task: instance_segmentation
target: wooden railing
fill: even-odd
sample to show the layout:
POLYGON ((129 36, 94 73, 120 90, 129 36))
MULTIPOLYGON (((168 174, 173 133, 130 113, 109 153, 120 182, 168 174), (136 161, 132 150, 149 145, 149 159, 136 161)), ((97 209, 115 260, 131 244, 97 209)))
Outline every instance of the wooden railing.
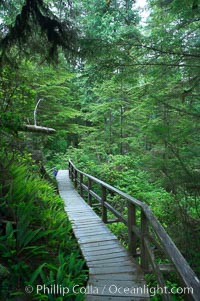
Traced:
MULTIPOLYGON (((75 188, 79 188, 81 196, 83 197, 83 192, 86 191, 89 205, 92 206, 92 200, 93 198, 97 200, 101 207, 102 220, 106 223, 115 222, 122 222, 127 226, 128 236, 128 246, 130 253, 134 256, 139 256, 139 262, 144 272, 153 272, 156 276, 162 295, 163 301, 172 301, 170 294, 170 290, 168 290, 165 282, 164 271, 173 271, 177 274, 184 292, 184 300, 200 301, 200 282, 196 275, 171 239, 157 219, 147 204, 144 203, 104 182, 88 174, 77 169, 70 159, 69 161, 69 173, 70 179, 74 182, 75 188), (125 200, 128 212, 127 216, 124 216, 110 204, 108 202, 107 198, 108 194, 116 195, 125 200), (156 261, 155 250, 159 250, 171 264, 160 264, 156 261), (108 209, 117 219, 109 222, 107 213, 108 209), (97 194, 93 189, 94 183, 98 184, 101 193, 97 194), (139 239, 140 245, 140 253, 138 254, 136 247, 139 239)), ((181 287, 178 292, 181 293, 181 287)))

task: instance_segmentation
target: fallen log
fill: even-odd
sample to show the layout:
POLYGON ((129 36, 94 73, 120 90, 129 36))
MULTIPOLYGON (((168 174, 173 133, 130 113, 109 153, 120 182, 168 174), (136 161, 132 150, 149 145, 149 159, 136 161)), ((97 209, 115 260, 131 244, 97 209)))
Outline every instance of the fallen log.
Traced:
POLYGON ((56 130, 52 128, 45 127, 34 125, 24 125, 20 127, 20 131, 36 132, 40 132, 46 134, 52 134, 56 133, 56 130))

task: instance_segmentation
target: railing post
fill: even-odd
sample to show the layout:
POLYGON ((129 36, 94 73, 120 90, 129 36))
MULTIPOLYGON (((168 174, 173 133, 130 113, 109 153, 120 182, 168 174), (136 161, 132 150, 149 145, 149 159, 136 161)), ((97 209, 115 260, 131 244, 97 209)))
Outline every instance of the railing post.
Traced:
POLYGON ((74 173, 74 178, 75 184, 75 188, 77 188, 77 170, 75 168, 74 173))
POLYGON ((136 226, 136 206, 133 204, 129 202, 128 203, 128 248, 131 255, 136 255, 136 242, 137 238, 135 233, 133 231, 133 227, 136 226))
POLYGON ((105 207, 106 197, 106 189, 103 185, 101 186, 102 192, 101 200, 102 210, 102 221, 105 223, 107 223, 107 208, 105 207))
POLYGON ((148 221, 143 211, 141 211, 141 267, 148 272, 149 268, 148 251, 145 244, 144 239, 148 234, 148 221))
POLYGON ((73 179, 73 168, 71 163, 69 160, 69 178, 72 179, 73 179))
POLYGON ((80 194, 82 198, 83 196, 83 189, 82 185, 83 181, 83 174, 80 173, 80 194))
POLYGON ((92 206, 92 197, 90 193, 90 191, 92 188, 92 182, 90 178, 88 178, 88 202, 89 206, 93 207, 92 206))
POLYGON ((72 183, 74 180, 74 168, 75 167, 71 166, 71 177, 72 183))

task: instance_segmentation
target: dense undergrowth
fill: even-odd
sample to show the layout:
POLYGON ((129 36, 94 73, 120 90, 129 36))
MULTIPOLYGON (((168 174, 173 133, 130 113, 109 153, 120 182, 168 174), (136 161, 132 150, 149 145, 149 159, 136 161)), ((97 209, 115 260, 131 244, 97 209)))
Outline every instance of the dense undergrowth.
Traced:
MULTIPOLYGON (((188 199, 180 192, 176 195, 168 191, 164 188, 160 179, 153 177, 151 173, 142 169, 142 163, 139 157, 135 158, 129 155, 113 155, 107 156, 106 160, 98 161, 94 157, 86 155, 82 150, 76 150, 74 149, 70 151, 70 156, 78 168, 112 185, 146 203, 150 206, 154 213, 165 229, 174 241, 184 256, 195 271, 199 276, 200 256, 199 252, 200 244, 200 230, 198 222, 198 209, 195 200, 192 196, 188 199)), ((115 223, 109 226, 126 247, 128 238, 127 228, 121 223, 115 223)), ((126 203, 116 196, 111 196, 109 200, 113 207, 126 216, 127 212, 126 203)), ((178 287, 178 281, 173 273, 165 276, 170 280, 167 281, 168 287, 178 287)), ((152 275, 148 275, 147 280, 150 286, 156 286, 156 278, 152 275)), ((184 300, 184 296, 173 296, 174 300, 184 300)), ((161 296, 154 296, 151 300, 161 300, 161 296)), ((161 257, 157 259, 162 263, 166 263, 161 257)), ((96 188, 99 194, 98 188, 96 188)))
POLYGON ((31 161, 29 157, 25 158, 19 157, 14 159, 7 156, 1 163, 1 171, 0 194, 1 202, 0 213, 1 217, 0 248, 0 279, 1 283, 0 296, 0 300, 12 301, 25 300, 55 300, 59 301, 66 300, 83 300, 85 295, 73 293, 73 285, 83 286, 86 284, 87 272, 84 261, 80 254, 79 248, 75 239, 72 233, 71 225, 63 209, 63 202, 55 192, 55 187, 40 177, 38 171, 38 167, 31 161), (49 288, 58 287, 67 287, 70 291, 64 296, 58 291, 48 293, 48 289, 44 290, 39 285, 45 286, 49 288))

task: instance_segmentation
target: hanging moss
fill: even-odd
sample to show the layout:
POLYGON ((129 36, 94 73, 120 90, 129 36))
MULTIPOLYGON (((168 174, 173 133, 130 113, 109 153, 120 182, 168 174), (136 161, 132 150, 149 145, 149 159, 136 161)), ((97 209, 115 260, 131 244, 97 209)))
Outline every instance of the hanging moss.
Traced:
POLYGON ((43 48, 47 59, 55 59, 57 55, 59 46, 66 51, 64 52, 70 56, 76 53, 76 46, 77 34, 76 30, 68 20, 61 22, 41 0, 26 0, 20 12, 16 17, 14 25, 7 27, 5 31, 6 33, 2 38, 0 42, 1 56, 6 57, 8 49, 9 51, 12 46, 17 46, 26 53, 24 45, 28 43, 31 48, 31 38, 35 39, 35 33, 41 34, 40 38, 40 42, 44 43, 43 48))

